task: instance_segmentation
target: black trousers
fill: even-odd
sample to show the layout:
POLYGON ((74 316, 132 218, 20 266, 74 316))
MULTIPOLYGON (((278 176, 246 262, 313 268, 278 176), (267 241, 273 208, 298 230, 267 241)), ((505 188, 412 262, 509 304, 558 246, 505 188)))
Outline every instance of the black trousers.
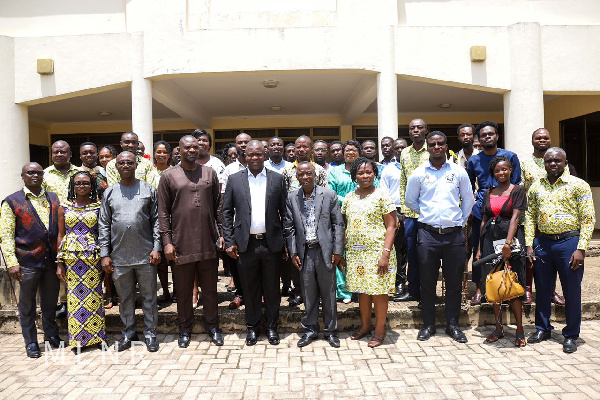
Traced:
POLYGON ((284 288, 291 288, 293 282, 293 291, 295 296, 301 296, 301 284, 300 271, 295 267, 291 261, 291 257, 287 261, 283 260, 284 259, 280 260, 281 264, 281 269, 280 267, 281 275, 281 281, 284 288))
POLYGON ((396 252, 397 260, 397 269, 395 285, 397 286, 400 284, 405 284, 407 280, 407 246, 404 228, 404 223, 403 225, 401 214, 397 212, 400 224, 396 232, 394 243, 394 247, 396 252))
POLYGON ((250 238, 248 243, 247 252, 239 253, 238 266, 238 271, 244 292, 245 314, 247 327, 256 331, 260 331, 260 324, 262 313, 261 295, 265 297, 266 329, 277 329, 280 305, 280 295, 279 288, 281 257, 283 252, 269 252, 266 239, 258 240, 250 238))
POLYGON ((51 337, 59 334, 59 330, 55 320, 56 306, 59 290, 59 280, 56 275, 56 268, 52 267, 40 268, 34 268, 22 266, 22 271, 23 275, 20 284, 18 311, 22 334, 26 345, 33 342, 37 342, 36 315, 36 295, 39 288, 40 296, 40 304, 42 316, 42 325, 45 337, 51 337))
POLYGON ((243 298, 243 287, 241 282, 239 273, 238 268, 238 261, 232 258, 225 254, 223 261, 224 263, 228 263, 230 272, 235 286, 235 296, 243 298))
POLYGON ((440 261, 446 286, 445 312, 447 325, 457 325, 459 316, 461 302, 462 280, 466 257, 465 246, 465 238, 461 229, 447 234, 441 234, 429 231, 419 227, 417 234, 417 250, 419 259, 422 314, 425 326, 435 325, 435 315, 436 287, 439 274, 440 261))
POLYGON ((197 271, 198 279, 198 283, 202 292, 202 299, 204 318, 204 322, 207 332, 214 328, 218 328, 219 323, 217 286, 218 276, 218 258, 214 258, 185 264, 175 265, 172 269, 178 298, 177 307, 180 333, 191 333, 193 325, 193 320, 194 312, 192 304, 194 278, 197 271))

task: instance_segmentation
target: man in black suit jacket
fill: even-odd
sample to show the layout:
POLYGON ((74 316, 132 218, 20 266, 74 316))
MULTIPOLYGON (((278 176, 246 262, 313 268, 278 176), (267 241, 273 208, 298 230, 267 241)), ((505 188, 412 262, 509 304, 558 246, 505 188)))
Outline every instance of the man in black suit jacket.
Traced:
POLYGON ((246 323, 248 328, 246 341, 247 345, 255 345, 260 331, 260 322, 262 314, 261 295, 264 295, 266 316, 266 332, 269 344, 278 345, 280 340, 277 330, 280 304, 279 281, 280 274, 279 267, 284 249, 283 228, 283 219, 285 215, 286 193, 283 176, 264 167, 264 147, 260 141, 251 140, 246 147, 246 158, 248 168, 229 176, 223 203, 223 226, 226 251, 229 256, 238 260, 238 269, 244 293, 246 323))
POLYGON ((331 189, 315 186, 315 169, 311 163, 306 161, 298 164, 297 171, 297 178, 301 186, 298 190, 291 192, 287 199, 287 212, 284 224, 284 231, 293 265, 300 271, 302 295, 304 299, 306 313, 301 322, 305 333, 298 343, 298 347, 304 347, 317 338, 319 333, 318 315, 320 297, 323 305, 324 335, 329 344, 334 347, 340 347, 337 328, 336 277, 335 267, 341 263, 344 249, 344 223, 336 193, 331 189))

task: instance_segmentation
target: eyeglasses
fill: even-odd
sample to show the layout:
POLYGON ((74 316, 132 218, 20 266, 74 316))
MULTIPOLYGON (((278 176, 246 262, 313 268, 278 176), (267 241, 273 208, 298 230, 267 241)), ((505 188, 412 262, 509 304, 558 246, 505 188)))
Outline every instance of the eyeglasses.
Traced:
POLYGON ((128 165, 133 165, 136 163, 133 161, 121 161, 116 163, 118 164, 117 165, 123 166, 128 165))
POLYGON ((25 173, 30 176, 42 176, 44 175, 44 171, 26 171, 25 173))
POLYGON ((317 153, 321 153, 323 152, 325 153, 329 150, 325 149, 321 149, 322 148, 318 149, 313 149, 313 152, 317 153))
POLYGON ((344 152, 353 152, 357 153, 358 151, 358 149, 354 148, 348 148, 344 149, 344 152))
POLYGON ((91 186, 91 182, 87 181, 82 181, 78 182, 74 182, 74 186, 91 186))
POLYGON ((237 158, 238 156, 238 154, 236 153, 231 153, 226 156, 229 158, 237 158))
POLYGON ((442 147, 446 145, 446 142, 442 142, 441 141, 437 142, 428 142, 428 147, 434 147, 439 146, 437 147, 442 147))

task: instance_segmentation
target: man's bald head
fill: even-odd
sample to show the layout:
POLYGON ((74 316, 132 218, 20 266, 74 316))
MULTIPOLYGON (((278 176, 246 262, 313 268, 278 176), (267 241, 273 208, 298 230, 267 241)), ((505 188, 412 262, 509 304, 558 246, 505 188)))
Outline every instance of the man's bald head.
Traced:
POLYGON ((27 162, 22 168, 22 173, 25 173, 26 171, 35 169, 36 170, 43 170, 43 169, 40 164, 39 164, 36 162, 27 162))
POLYGON ((117 160, 118 161, 122 159, 133 158, 135 161, 135 154, 129 151, 122 151, 122 152, 118 154, 116 158, 117 160))

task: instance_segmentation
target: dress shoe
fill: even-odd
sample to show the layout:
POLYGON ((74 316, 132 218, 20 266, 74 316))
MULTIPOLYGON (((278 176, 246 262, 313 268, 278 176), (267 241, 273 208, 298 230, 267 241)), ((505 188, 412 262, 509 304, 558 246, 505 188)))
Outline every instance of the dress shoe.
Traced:
POLYGON ((303 303, 303 300, 301 296, 297 296, 295 297, 289 301, 289 305, 290 307, 294 307, 298 306, 303 303))
POLYGON ((395 295, 393 300, 396 302, 415 301, 419 301, 420 299, 416 296, 412 296, 409 292, 405 291, 402 295, 397 297, 395 295))
POLYGON ((60 347, 62 343, 64 346, 64 343, 62 339, 57 335, 50 337, 44 337, 44 342, 49 342, 51 348, 56 349, 60 347))
POLYGON ((247 333, 246 340, 246 345, 250 346, 254 346, 257 342, 257 341, 259 334, 260 333, 252 329, 249 329, 247 333))
POLYGON ((290 287, 283 287, 281 291, 281 297, 294 297, 295 294, 294 293, 293 289, 290 287))
POLYGON ((130 348, 132 344, 132 341, 138 341, 139 339, 137 335, 137 334, 130 338, 124 337, 122 337, 119 341, 115 343, 115 350, 116 352, 120 352, 126 350, 130 348))
POLYGON ((446 334, 452 338, 454 340, 459 343, 466 343, 469 341, 468 340, 464 333, 460 330, 458 326, 454 325, 448 325, 445 330, 446 334))
POLYGON ((537 331, 531 334, 528 340, 528 343, 532 344, 541 342, 547 340, 551 338, 551 331, 549 331, 537 330, 537 331))
POLYGON ((181 348, 187 348, 189 345, 191 338, 191 337, 190 333, 181 333, 179 334, 178 343, 178 347, 181 348))
POLYGON ((392 298, 392 299, 394 302, 398 302, 402 301, 401 298, 405 293, 406 292, 404 283, 400 283, 400 284, 396 286, 395 292, 392 298))
POLYGON ((326 336, 325 339, 330 345, 331 346, 335 348, 339 348, 340 346, 340 341, 338 336, 336 335, 328 335, 330 336, 326 336))
POLYGON ((431 325, 425 327, 419 331, 417 336, 417 340, 422 341, 426 341, 430 339, 436 332, 436 330, 435 326, 431 325))
POLYGON ((317 335, 313 334, 305 333, 298 342, 297 345, 297 347, 301 348, 306 346, 313 342, 313 341, 317 339, 317 335))
POLYGON ((532 291, 531 286, 526 286, 525 291, 525 299, 523 300, 523 304, 531 304, 532 302, 532 291))
POLYGON ((66 302, 62 302, 58 307, 56 311, 55 318, 58 319, 62 319, 66 317, 67 317, 67 304, 66 302))
POLYGON ((566 353, 572 353, 576 351, 577 349, 576 339, 570 338, 565 338, 563 345, 563 351, 566 353))
POLYGON ((229 304, 228 308, 234 310, 232 309, 236 309, 242 306, 243 304, 243 300, 241 297, 237 296, 234 297, 234 298, 229 304))
POLYGON ((150 352, 154 352, 158 351, 159 347, 159 345, 158 341, 156 337, 151 337, 149 338, 145 338, 145 343, 148 351, 150 352))
POLYGON ((279 345, 280 343, 280 337, 279 335, 275 329, 267 329, 266 332, 267 337, 268 341, 271 345, 279 345))
POLYGON ((481 290, 477 290, 475 294, 471 300, 471 303, 470 303, 472 306, 476 305, 480 305, 482 301, 482 295, 480 291, 481 290))
POLYGON ((27 345, 26 348, 27 357, 32 358, 37 358, 41 357, 41 351, 37 342, 32 342, 27 345))
POLYGON ((217 328, 212 328, 209 333, 211 340, 212 343, 217 346, 221 346, 225 343, 224 342, 223 336, 221 330, 217 328))
POLYGON ((554 291, 551 298, 552 302, 553 303, 557 305, 565 305, 565 301, 564 298, 559 295, 556 291, 554 291))

